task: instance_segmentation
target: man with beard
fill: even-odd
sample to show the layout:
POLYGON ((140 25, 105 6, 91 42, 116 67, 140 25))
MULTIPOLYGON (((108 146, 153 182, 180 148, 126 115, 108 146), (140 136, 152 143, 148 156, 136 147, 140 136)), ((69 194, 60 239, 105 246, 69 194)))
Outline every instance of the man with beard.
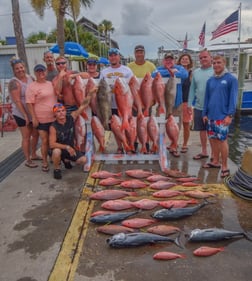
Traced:
POLYGON ((47 68, 46 71, 46 80, 51 81, 55 78, 54 77, 58 75, 58 72, 55 66, 55 60, 53 54, 50 50, 48 50, 44 52, 44 56, 43 59, 45 63, 47 68))

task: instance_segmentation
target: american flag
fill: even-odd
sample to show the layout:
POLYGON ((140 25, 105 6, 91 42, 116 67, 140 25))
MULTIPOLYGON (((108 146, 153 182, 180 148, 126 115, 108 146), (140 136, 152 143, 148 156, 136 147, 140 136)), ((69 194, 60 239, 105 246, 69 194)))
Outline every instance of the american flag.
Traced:
POLYGON ((200 44, 203 48, 205 45, 205 36, 206 22, 203 24, 203 26, 199 36, 199 46, 200 44))
POLYGON ((187 34, 186 32, 185 38, 183 44, 183 48, 184 50, 188 48, 188 43, 187 34))
POLYGON ((234 12, 219 25, 216 30, 212 32, 212 36, 211 40, 215 39, 216 38, 224 35, 233 31, 237 31, 238 30, 238 26, 239 10, 237 10, 234 12))

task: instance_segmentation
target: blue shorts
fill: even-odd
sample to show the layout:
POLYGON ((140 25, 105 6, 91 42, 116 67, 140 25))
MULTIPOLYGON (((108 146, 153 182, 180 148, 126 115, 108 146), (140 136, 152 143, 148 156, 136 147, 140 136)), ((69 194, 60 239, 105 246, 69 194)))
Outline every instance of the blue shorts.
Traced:
POLYGON ((228 134, 229 130, 229 126, 223 125, 223 120, 209 120, 207 124, 207 130, 208 138, 211 139, 217 139, 223 141, 227 139, 228 134))
POLYGON ((71 115, 72 112, 77 110, 78 108, 78 106, 76 105, 64 105, 66 109, 67 114, 68 116, 71 115))
POLYGON ((207 130, 207 126, 206 123, 203 122, 203 119, 202 114, 203 110, 194 109, 194 124, 193 129, 196 131, 205 131, 207 130))

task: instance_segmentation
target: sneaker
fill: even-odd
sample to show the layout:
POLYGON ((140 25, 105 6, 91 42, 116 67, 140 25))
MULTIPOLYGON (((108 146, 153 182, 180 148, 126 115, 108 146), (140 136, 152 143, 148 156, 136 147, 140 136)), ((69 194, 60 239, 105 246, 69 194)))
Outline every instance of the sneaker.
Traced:
POLYGON ((72 165, 70 161, 63 161, 64 165, 66 169, 72 169, 73 166, 72 165))
POLYGON ((61 171, 60 169, 55 169, 54 172, 54 178, 57 179, 61 179, 62 178, 61 171))

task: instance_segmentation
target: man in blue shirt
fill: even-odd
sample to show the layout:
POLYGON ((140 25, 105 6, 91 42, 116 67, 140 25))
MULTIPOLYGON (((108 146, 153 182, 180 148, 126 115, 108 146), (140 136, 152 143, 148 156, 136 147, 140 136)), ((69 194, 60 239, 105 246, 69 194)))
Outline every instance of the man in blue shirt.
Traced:
POLYGON ((227 139, 229 128, 236 110, 238 91, 238 79, 225 69, 226 62, 225 58, 221 56, 215 56, 213 59, 213 64, 214 74, 207 82, 206 89, 203 112, 202 111, 203 121, 207 123, 207 132, 209 140, 211 144, 213 155, 213 160, 206 164, 205 168, 220 167, 219 160, 219 155, 221 155, 221 177, 226 177, 230 173, 227 165, 227 161, 229 152, 228 142, 227 139))
MULTIPOLYGON (((177 83, 176 96, 173 111, 173 115, 179 117, 179 128, 181 128, 182 116, 182 105, 183 101, 182 96, 183 96, 182 89, 182 84, 184 80, 188 77, 188 71, 181 65, 176 65, 175 61, 175 57, 173 53, 167 53, 164 55, 163 62, 162 60, 163 65, 158 67, 157 68, 153 73, 152 71, 152 77, 154 78, 157 74, 159 72, 163 78, 168 78, 172 76, 173 77, 180 78, 181 81, 177 83)), ((176 151, 173 151, 173 155, 178 158, 179 154, 176 149, 176 151)))

